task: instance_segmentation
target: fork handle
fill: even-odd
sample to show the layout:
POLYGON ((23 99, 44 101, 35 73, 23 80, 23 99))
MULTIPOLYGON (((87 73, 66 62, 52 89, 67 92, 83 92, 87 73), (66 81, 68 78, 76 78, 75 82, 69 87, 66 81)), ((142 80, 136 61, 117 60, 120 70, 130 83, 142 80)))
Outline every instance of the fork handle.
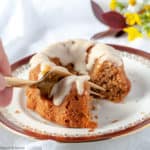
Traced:
POLYGON ((21 79, 14 77, 4 77, 4 78, 6 82, 6 87, 18 87, 31 86, 31 85, 36 83, 36 81, 28 80, 21 79))

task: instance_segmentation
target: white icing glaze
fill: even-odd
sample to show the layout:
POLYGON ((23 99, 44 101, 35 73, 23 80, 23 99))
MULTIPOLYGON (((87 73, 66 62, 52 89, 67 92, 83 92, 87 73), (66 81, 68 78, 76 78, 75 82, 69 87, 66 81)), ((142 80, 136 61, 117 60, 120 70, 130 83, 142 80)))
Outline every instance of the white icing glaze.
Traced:
POLYGON ((86 51, 93 43, 89 41, 81 40, 73 40, 75 41, 71 41, 53 44, 43 51, 41 52, 48 56, 52 58, 57 57, 60 59, 61 63, 65 66, 70 63, 73 63, 74 65, 74 69, 79 72, 83 74, 87 73, 86 72, 86 61, 85 63, 86 55, 87 55, 86 51))
MULTIPOLYGON (((69 75, 69 71, 67 70, 68 69, 60 66, 56 66, 54 67, 51 69, 50 68, 51 71, 56 70, 68 73, 69 75)), ((45 75, 41 72, 45 70, 44 66, 42 70, 41 68, 41 71, 38 76, 38 79, 40 79, 45 75)), ((42 65, 43 65, 43 64, 42 63, 42 65)), ((46 67, 46 66, 45 65, 45 67, 46 67)))
POLYGON ((54 86, 52 89, 51 94, 52 97, 53 95, 53 101, 54 105, 58 105, 57 106, 61 104, 65 97, 66 96, 67 96, 71 89, 73 83, 77 84, 76 85, 77 90, 78 94, 82 95, 84 91, 84 82, 89 80, 91 78, 87 75, 81 76, 77 76, 74 75, 66 77, 61 80, 56 84, 54 86))
POLYGON ((87 70, 91 70, 93 65, 94 64, 96 59, 99 59, 99 63, 103 63, 104 61, 108 60, 114 63, 119 66, 122 65, 122 61, 120 57, 116 54, 115 49, 111 47, 101 43, 99 43, 95 45, 91 50, 88 57, 88 62, 86 68, 87 66, 87 70))
POLYGON ((68 69, 64 67, 58 66, 53 67, 51 70, 53 70, 51 71, 56 70, 64 72, 69 73, 68 69))
MULTIPOLYGON (((41 72, 45 70, 46 66, 50 66, 52 70, 53 69, 54 69, 67 72, 69 71, 65 68, 60 66, 56 66, 49 58, 59 58, 60 62, 65 66, 71 63, 75 64, 74 65, 74 70, 77 71, 82 74, 88 74, 88 71, 90 71, 97 58, 101 64, 105 61, 108 60, 119 66, 120 65, 122 65, 122 61, 120 57, 116 54, 115 49, 109 46, 99 43, 95 43, 95 47, 93 42, 84 40, 69 40, 71 41, 62 42, 54 44, 48 47, 48 48, 33 56, 30 62, 31 68, 33 68, 40 64, 40 71, 39 78, 43 76, 41 72), (92 46, 93 46, 88 56, 88 62, 86 65, 87 49, 92 46)), ((78 93, 78 94, 82 95, 84 88, 84 81, 86 81, 90 79, 90 77, 88 76, 77 76, 73 75, 63 79, 57 83, 55 85, 52 90, 51 94, 53 97, 53 101, 55 105, 60 105, 62 102, 64 98, 69 92, 71 89, 73 82, 75 82, 78 93)))
POLYGON ((49 60, 48 56, 45 55, 41 53, 37 53, 39 54, 34 55, 31 59, 29 63, 30 63, 31 68, 29 69, 31 70, 36 67, 36 66, 40 64, 40 71, 41 71, 38 76, 38 80, 39 79, 43 77, 42 71, 43 72, 47 66, 53 67, 56 66, 53 62, 49 60))
POLYGON ((36 66, 40 64, 41 68, 41 69, 45 69, 43 68, 47 65, 51 66, 55 66, 55 64, 49 60, 49 58, 45 55, 41 53, 37 53, 39 54, 34 55, 31 59, 29 63, 30 63, 31 69, 35 68, 36 66))

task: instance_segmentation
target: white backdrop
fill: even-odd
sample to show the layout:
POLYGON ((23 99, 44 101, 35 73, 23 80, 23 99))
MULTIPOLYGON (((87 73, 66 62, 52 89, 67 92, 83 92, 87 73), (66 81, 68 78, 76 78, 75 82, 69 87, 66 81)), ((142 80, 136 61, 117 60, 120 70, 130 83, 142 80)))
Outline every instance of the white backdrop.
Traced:
MULTIPOLYGON (((89 0, 23 0, 0 0, 0 36, 2 39, 6 52, 11 63, 21 58, 39 50, 47 46, 51 42, 65 39, 74 38, 86 38, 88 39, 95 33, 108 28, 96 20, 92 13, 89 0)), ((72 144, 65 144, 49 141, 50 142, 40 143, 36 144, 36 150, 57 149, 71 149, 73 150, 78 149, 78 150, 82 149, 111 150, 150 150, 150 127, 142 131, 135 134, 123 137, 117 139, 97 142, 92 143, 72 144)), ((26 138, 16 135, 0 127, 0 150, 1 150, 3 146, 11 147, 14 146, 20 146, 21 150, 25 145, 29 145, 27 149, 33 150, 31 147, 34 140, 30 140, 26 138)), ((137 48, 141 49, 145 51, 150 52, 150 39, 138 39, 132 42, 128 42, 126 37, 122 37, 118 39, 112 37, 109 37, 99 40, 107 43, 111 43, 120 44, 137 48)), ((109 1, 103 0, 98 0, 96 1, 106 9, 109 1)))

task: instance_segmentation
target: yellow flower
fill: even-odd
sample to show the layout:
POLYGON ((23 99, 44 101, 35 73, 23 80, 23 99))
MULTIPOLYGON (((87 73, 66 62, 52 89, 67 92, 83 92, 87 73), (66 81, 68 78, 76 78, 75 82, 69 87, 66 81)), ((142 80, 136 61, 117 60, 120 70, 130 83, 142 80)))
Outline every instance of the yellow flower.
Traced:
POLYGON ((136 4, 136 0, 128 0, 128 3, 133 6, 136 4))
POLYGON ((141 20, 138 14, 136 13, 127 13, 125 14, 126 22, 127 24, 132 26, 132 25, 136 24, 141 25, 141 20))
POLYGON ((109 6, 111 10, 115 10, 117 5, 117 0, 111 0, 109 6))
POLYGON ((144 10, 150 10, 150 5, 145 5, 144 8, 144 10))
POLYGON ((133 27, 128 27, 123 29, 125 33, 126 32, 128 35, 128 40, 131 41, 139 37, 142 37, 142 35, 138 30, 137 28, 133 27))
POLYGON ((148 33, 147 31, 147 35, 150 39, 150 30, 148 33))

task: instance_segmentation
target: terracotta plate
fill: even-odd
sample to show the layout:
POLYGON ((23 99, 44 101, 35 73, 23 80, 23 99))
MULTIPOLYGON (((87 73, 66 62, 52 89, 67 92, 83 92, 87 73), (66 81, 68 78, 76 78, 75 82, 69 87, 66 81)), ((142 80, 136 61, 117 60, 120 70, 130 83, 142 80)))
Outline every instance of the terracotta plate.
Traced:
MULTIPOLYGON (((98 121, 99 127, 94 130, 86 129, 71 128, 67 128, 57 125, 46 120, 42 118, 30 110, 26 108, 26 98, 24 89, 15 88, 11 105, 6 108, 0 108, 0 119, 1 125, 10 129, 16 133, 22 135, 39 139, 52 139, 57 141, 68 142, 80 142, 100 140, 108 139, 127 134, 143 127, 150 124, 150 79, 149 81, 150 73, 150 54, 145 52, 130 48, 121 46, 112 45, 119 50, 116 50, 123 59, 125 65, 125 69, 131 82, 132 86, 131 90, 129 94, 126 98, 124 102, 119 104, 115 104, 111 102, 103 100, 99 100, 97 104, 100 108, 98 113, 99 117, 98 121)), ((18 77, 27 79, 28 75, 28 69, 29 67, 28 62, 31 56, 29 56, 17 62, 12 65, 13 75, 18 77)))

